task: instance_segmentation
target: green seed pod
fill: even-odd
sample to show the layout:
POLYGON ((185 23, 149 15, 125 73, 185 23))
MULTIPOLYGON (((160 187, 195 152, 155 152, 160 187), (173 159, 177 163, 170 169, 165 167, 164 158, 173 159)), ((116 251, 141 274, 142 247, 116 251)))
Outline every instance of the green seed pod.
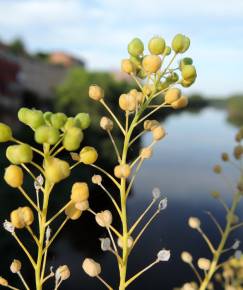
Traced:
POLYGON ((11 128, 7 125, 3 123, 0 123, 0 143, 7 142, 11 140, 12 138, 12 132, 11 128))
POLYGON ((83 133, 81 129, 76 127, 72 127, 67 130, 66 130, 63 141, 63 145, 65 149, 69 151, 73 151, 77 150, 80 146, 81 141, 82 142, 84 135, 83 137, 83 133))
POLYGON ((154 38, 150 39, 148 46, 148 48, 151 54, 158 55, 163 54, 164 51, 166 46, 165 40, 161 37, 152 37, 154 38))
POLYGON ((35 141, 40 144, 42 144, 46 143, 52 145, 56 144, 60 137, 60 135, 59 130, 53 127, 48 126, 44 125, 36 129, 35 134, 35 141))
POLYGON ((34 110, 29 110, 29 112, 27 114, 27 120, 26 124, 32 128, 33 129, 35 129, 43 125, 44 125, 45 121, 43 115, 44 114, 41 111, 37 110, 32 109, 34 110))
POLYGON ((166 82, 170 83, 171 84, 177 82, 179 79, 179 75, 177 73, 173 72, 172 72, 170 76, 166 78, 166 82))
POLYGON ((87 165, 95 163, 98 157, 98 154, 95 148, 88 146, 87 146, 83 148, 80 153, 80 161, 87 165))
POLYGON ((138 38, 134 38, 128 45, 128 52, 131 56, 135 56, 136 57, 142 55, 144 50, 144 45, 142 41, 138 38))
POLYGON ((67 117, 64 113, 55 113, 50 116, 50 120, 53 127, 57 129, 61 129, 64 125, 66 123, 67 117))
POLYGON ((130 55, 130 60, 134 65, 136 68, 141 68, 142 64, 142 57, 138 56, 139 57, 131 56, 130 55))
POLYGON ((33 157, 33 153, 31 147, 27 144, 21 144, 19 145, 12 145, 7 148, 6 152, 6 156, 8 160, 12 163, 17 165, 23 163, 28 163, 32 161, 33 157))
POLYGON ((64 131, 68 130, 69 128, 76 127, 80 127, 79 122, 79 120, 73 117, 69 117, 66 122, 64 126, 64 131))
POLYGON ((190 39, 187 37, 181 34, 178 34, 173 38, 172 43, 172 49, 173 49, 175 53, 182 53, 184 52, 189 48, 190 44, 190 39))
POLYGON ((155 55, 148 55, 144 57, 143 60, 142 64, 144 69, 147 73, 155 73, 160 69, 161 65, 161 58, 159 56, 155 55))
POLYGON ((169 83, 166 79, 166 81, 158 83, 156 88, 157 88, 158 91, 161 91, 167 88, 168 88, 169 84, 170 86, 170 81, 169 83))
POLYGON ((19 109, 18 113, 18 117, 19 121, 25 124, 27 124, 28 120, 29 113, 31 110, 25 107, 24 107, 20 109, 19 109))
POLYGON ((168 46, 166 46, 164 51, 164 55, 168 55, 167 56, 171 54, 171 48, 168 46))
POLYGON ((189 87, 196 81, 194 80, 189 81, 185 80, 181 80, 180 83, 183 87, 189 87))
POLYGON ((147 75, 145 71, 141 69, 142 70, 138 70, 137 73, 137 77, 141 78, 139 79, 144 79, 148 76, 147 75))
POLYGON ((187 57, 182 59, 181 58, 179 65, 180 70, 182 70, 185 65, 192 65, 193 64, 193 60, 191 58, 187 57))
POLYGON ((65 161, 61 160, 57 158, 52 157, 47 160, 46 160, 44 165, 46 177, 47 180, 52 183, 57 183, 66 178, 70 175, 70 168, 69 164, 65 161))
POLYGON ((189 38, 185 36, 184 39, 184 46, 182 52, 183 53, 187 51, 189 49, 190 45, 190 39, 189 38))
POLYGON ((51 125, 51 117, 53 113, 48 111, 49 112, 45 112, 43 115, 43 119, 44 117, 45 122, 47 125, 51 125))
POLYGON ((81 129, 83 130, 87 129, 90 125, 91 123, 91 119, 89 114, 87 113, 80 113, 76 115, 75 118, 75 119, 79 121, 81 129))
POLYGON ((189 82, 195 80, 197 76, 197 72, 196 71, 195 66, 191 65, 185 65, 182 69, 182 71, 181 71, 183 79, 189 82))

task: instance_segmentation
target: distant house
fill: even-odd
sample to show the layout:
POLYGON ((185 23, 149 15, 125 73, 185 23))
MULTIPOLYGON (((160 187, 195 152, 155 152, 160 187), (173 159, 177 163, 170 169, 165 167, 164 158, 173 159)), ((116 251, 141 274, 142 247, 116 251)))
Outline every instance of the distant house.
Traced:
POLYGON ((83 66, 83 68, 85 64, 83 61, 68 54, 63 52, 54 52, 49 55, 49 59, 48 59, 50 64, 59 65, 61 65, 68 68, 68 67, 77 66, 83 66))

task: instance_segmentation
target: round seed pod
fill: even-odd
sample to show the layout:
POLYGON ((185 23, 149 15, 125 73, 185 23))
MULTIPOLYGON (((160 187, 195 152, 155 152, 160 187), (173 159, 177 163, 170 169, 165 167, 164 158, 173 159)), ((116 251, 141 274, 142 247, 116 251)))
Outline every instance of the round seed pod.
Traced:
POLYGON ((225 152, 223 152, 221 156, 221 159, 225 162, 229 161, 229 155, 225 152))
POLYGON ((121 70, 126 73, 129 74, 133 73, 134 71, 135 73, 135 66, 131 60, 129 59, 123 59, 121 63, 121 70))
POLYGON ((75 118, 75 119, 79 121, 81 129, 83 130, 87 129, 90 125, 91 123, 91 119, 89 114, 87 113, 80 113, 76 115, 75 118))
POLYGON ((46 124, 51 125, 51 117, 53 113, 48 111, 44 113, 43 112, 43 117, 45 121, 46 124))
POLYGON ((237 132, 236 136, 235 137, 236 142, 241 142, 242 138, 242 136, 241 132, 237 132))
POLYGON ((164 51, 164 55, 168 55, 167 56, 171 54, 171 48, 168 46, 166 46, 164 51))
POLYGON ((28 207, 19 207, 19 208, 11 212, 10 219, 13 226, 18 229, 21 229, 32 224, 34 220, 34 215, 32 210, 28 207))
POLYGON ((167 104, 171 104, 176 101, 181 97, 181 90, 177 88, 172 88, 170 89, 166 92, 165 97, 164 99, 167 104))
POLYGON ((50 119, 52 126, 57 129, 61 129, 63 127, 67 120, 67 116, 63 113, 59 112, 60 113, 51 114, 50 119))
POLYGON ((153 139, 154 141, 158 141, 165 137, 166 133, 164 128, 160 126, 157 127, 153 129, 152 128, 153 139))
POLYGON ((57 158, 52 157, 47 160, 46 161, 44 165, 46 178, 49 182, 53 183, 57 183, 66 178, 70 175, 70 168, 69 164, 65 161, 61 160, 58 158, 57 158))
POLYGON ((152 157, 153 152, 152 148, 146 147, 144 148, 142 148, 140 152, 140 155, 142 159, 148 159, 152 157))
POLYGON ((195 66, 191 65, 184 65, 181 71, 182 77, 184 80, 189 81, 187 82, 193 81, 195 80, 197 76, 197 72, 196 71, 195 66))
POLYGON ((137 57, 143 54, 144 49, 144 45, 142 41, 138 38, 133 38, 135 39, 131 39, 133 40, 129 42, 128 47, 128 53, 132 56, 137 57))
POLYGON ((185 65, 192 65, 193 64, 193 60, 191 58, 187 57, 182 59, 181 58, 179 65, 180 70, 182 70, 185 65))
POLYGON ((144 130, 149 131, 151 131, 157 127, 161 125, 160 124, 157 120, 147 120, 145 121, 144 122, 144 130))
POLYGON ((6 286, 4 287, 8 286, 8 281, 4 278, 0 276, 0 285, 2 286, 6 286))
POLYGON ((45 144, 53 145, 57 143, 60 137, 60 133, 58 129, 56 128, 45 125, 38 127, 35 131, 35 141, 40 144, 42 144, 47 143, 45 144))
POLYGON ((185 251, 181 253, 181 258, 183 262, 190 264, 192 263, 193 259, 192 255, 188 252, 185 251))
POLYGON ((24 175, 23 172, 22 168, 16 165, 9 165, 5 170, 4 179, 8 185, 14 188, 18 188, 18 187, 22 186, 23 182, 24 175))
POLYGON ((99 101, 104 98, 104 91, 100 86, 96 85, 91 85, 89 88, 89 97, 94 100, 97 101, 99 101))
POLYGON ((76 203, 75 202, 75 206, 78 210, 83 211, 90 209, 89 208, 89 201, 88 200, 84 200, 84 201, 76 203))
POLYGON ((63 141, 63 145, 66 150, 70 151, 74 151, 78 149, 79 148, 82 141, 84 137, 83 133, 81 129, 76 127, 71 127, 65 131, 65 133, 63 141))
POLYGON ((113 128, 113 121, 110 119, 106 117, 102 117, 100 121, 100 126, 103 130, 107 131, 111 131, 113 128))
POLYGON ((184 42, 184 46, 182 52, 183 54, 185 52, 189 49, 190 45, 190 39, 189 38, 185 36, 184 42))
POLYGON ((3 123, 0 123, 0 143, 7 142, 11 140, 12 138, 12 132, 11 128, 7 125, 3 123))
POLYGON ((22 265, 22 264, 19 260, 15 259, 14 259, 11 264, 10 266, 10 270, 12 273, 16 273, 20 272, 22 265))
POLYGON ((66 122, 64 126, 64 131, 68 130, 70 128, 75 127, 80 128, 79 120, 73 117, 69 117, 66 122))
POLYGON ((210 267, 211 263, 209 259, 203 258, 199 258, 197 263, 199 268, 202 270, 207 271, 211 268, 210 267))
POLYGON ((136 99, 137 104, 139 104, 139 105, 143 103, 144 101, 144 96, 142 92, 137 92, 136 99))
POLYGON ((6 152, 6 156, 8 160, 12 163, 17 165, 23 163, 28 163, 32 161, 33 157, 33 153, 31 147, 27 144, 21 144, 19 145, 12 145, 7 148, 6 152))
POLYGON ((112 220, 113 220, 112 214, 109 210, 105 210, 100 212, 95 215, 95 219, 98 225, 102 227, 108 227, 112 224, 112 220))
POLYGON ((59 266, 56 271, 55 275, 57 278, 58 276, 61 281, 67 280, 70 276, 70 271, 67 265, 61 265, 63 266, 59 266))
POLYGON ((135 110, 137 106, 137 104, 136 97, 134 95, 130 94, 122 94, 119 98, 119 105, 121 109, 125 111, 129 111, 131 112, 135 110))
POLYGON ((134 65, 136 69, 142 68, 141 67, 142 57, 138 56, 139 57, 130 56, 130 58, 129 58, 134 65))
POLYGON ((84 201, 88 199, 89 197, 89 189, 87 183, 83 182, 77 182, 73 184, 70 198, 71 198, 72 201, 76 203, 84 201))
POLYGON ((150 39, 148 46, 148 48, 151 54, 158 55, 163 54, 163 53, 165 49, 166 44, 165 41, 162 37, 154 37, 150 39))
POLYGON ((240 159, 243 153, 243 146, 242 145, 238 145, 234 148, 234 152, 233 152, 235 159, 238 159, 236 160, 240 159))
MULTIPOLYGON (((133 241, 134 242, 132 237, 130 235, 127 240, 127 246, 129 250, 133 245, 133 241)), ((123 243, 123 238, 118 238, 117 243, 120 248, 123 248, 124 242, 123 243)))
POLYGON ((211 196, 216 199, 220 197, 220 192, 216 191, 212 191, 214 192, 211 192, 211 196))
POLYGON ((43 116, 43 112, 42 111, 33 109, 31 110, 24 108, 23 109, 22 114, 20 111, 20 116, 22 115, 23 117, 22 122, 24 123, 33 129, 33 130, 43 125, 44 125, 45 121, 43 116))
POLYGON ((155 55, 148 55, 143 58, 142 65, 144 69, 147 73, 155 73, 160 69, 161 65, 161 58, 159 56, 155 55))
POLYGON ((92 178, 92 183, 99 185, 102 183, 102 176, 100 175, 93 175, 92 178))
POLYGON ((188 104, 188 98, 185 96, 181 96, 178 100, 172 103, 171 105, 173 109, 181 109, 187 106, 188 104))
POLYGON ((26 206, 27 207, 23 207, 21 211, 21 214, 23 219, 26 226, 30 226, 33 222, 34 220, 34 216, 33 212, 31 208, 26 206))
POLYGON ((201 223, 199 219, 195 217, 190 217, 188 221, 189 228, 190 227, 193 229, 199 229, 201 224, 201 223))
POLYGON ((82 211, 76 208, 75 203, 73 202, 71 203, 70 203, 68 207, 65 210, 65 212, 66 216, 73 220, 75 220, 79 219, 82 213, 82 211))
POLYGON ((85 273, 91 277, 95 277, 99 275, 101 272, 101 268, 100 264, 96 262, 92 259, 88 258, 86 258, 83 263, 82 266, 83 269, 85 273))
POLYGON ((174 52, 179 53, 183 53, 189 48, 190 44, 190 39, 187 37, 181 34, 178 34, 173 38, 172 43, 172 50, 173 48, 174 52))
POLYGON ((80 161, 87 165, 89 165, 95 163, 98 157, 98 154, 95 148, 93 147, 87 146, 83 148, 82 147, 82 151, 81 149, 79 156, 80 154, 80 161))
POLYGON ((222 167, 219 165, 215 165, 213 168, 213 172, 217 174, 220 174, 222 171, 222 167))
POLYGON ((130 168, 129 164, 121 164, 123 165, 119 165, 115 166, 114 171, 114 175, 118 178, 128 178, 131 172, 131 166, 130 168))
POLYGON ((19 121, 25 124, 27 123, 28 118, 28 114, 30 110, 31 109, 25 108, 27 107, 23 107, 19 109, 18 113, 18 117, 19 121))

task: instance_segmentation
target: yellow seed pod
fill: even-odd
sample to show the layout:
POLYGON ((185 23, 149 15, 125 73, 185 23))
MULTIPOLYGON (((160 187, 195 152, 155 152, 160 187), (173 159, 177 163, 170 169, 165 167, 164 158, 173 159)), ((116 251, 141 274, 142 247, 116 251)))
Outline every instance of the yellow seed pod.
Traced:
POLYGON ((118 178, 128 178, 131 172, 131 166, 130 168, 129 164, 124 164, 120 165, 117 165, 114 169, 114 175, 118 178))
POLYGON ((97 101, 99 101, 104 98, 104 91, 100 86, 96 85, 91 85, 89 88, 89 97, 94 100, 97 101))
POLYGON ((21 269, 22 265, 20 261, 16 259, 14 259, 10 266, 10 269, 12 273, 18 273, 21 269))
POLYGON ((144 101, 144 94, 142 92, 138 92, 136 96, 137 105, 138 104, 142 104, 144 101))
MULTIPOLYGON (((127 240, 127 246, 129 250, 133 245, 134 240, 133 239, 130 235, 127 240)), ((123 248, 124 244, 123 238, 118 238, 117 243, 120 248, 123 248)))
POLYGON ((82 211, 76 208, 75 203, 73 202, 71 202, 67 208, 66 207, 65 212, 66 216, 73 220, 75 220, 79 219, 82 213, 82 211))
POLYGON ((106 211, 102 211, 96 214, 95 219, 98 225, 102 227, 109 227, 112 223, 112 219, 113 221, 112 213, 108 210, 104 210, 106 211))
POLYGON ((63 281, 69 278, 70 276, 70 271, 67 265, 61 265, 63 266, 59 266, 56 271, 56 276, 61 277, 59 278, 63 281))
POLYGON ((28 207, 19 207, 19 208, 11 212, 10 218, 11 222, 15 228, 20 229, 21 229, 32 224, 34 220, 34 215, 32 210, 28 207))
POLYGON ((98 157, 98 154, 95 148, 93 147, 87 146, 83 148, 82 149, 80 152, 80 161, 85 164, 88 165, 95 163, 98 157))
POLYGON ((144 69, 147 73, 155 73, 160 69, 161 65, 161 58, 159 56, 155 55, 149 55, 145 56, 142 62, 142 65, 144 69))
POLYGON ((181 97, 181 90, 177 88, 172 88, 170 89, 166 92, 165 97, 164 99, 167 104, 171 104, 176 101, 181 97))
POLYGON ((58 158, 57 158, 52 157, 47 160, 46 161, 44 165, 46 178, 49 182, 53 183, 57 183, 66 178, 70 175, 70 167, 68 163, 58 158))
POLYGON ((135 67, 133 63, 130 59, 123 59, 121 63, 121 70, 126 73, 129 74, 133 73, 135 71, 135 67))
POLYGON ((86 258, 83 263, 82 266, 83 269, 85 273, 91 277, 95 277, 99 275, 101 272, 101 268, 100 264, 96 262, 92 259, 88 258, 86 258))
POLYGON ((0 285, 3 286, 8 286, 8 281, 4 278, 0 276, 0 285))
POLYGON ((215 165, 213 168, 213 172, 217 174, 220 174, 222 171, 222 169, 220 165, 215 165))
POLYGON ((5 170, 4 179, 8 185, 14 188, 18 188, 18 187, 22 186, 23 182, 24 175, 21 167, 20 167, 16 165, 9 165, 5 170))
POLYGON ((188 252, 185 251, 181 253, 181 257, 182 261, 186 263, 191 264, 193 260, 192 255, 188 252))
POLYGON ((107 131, 111 131, 113 128, 113 121, 107 117, 102 117, 100 121, 100 126, 103 130, 107 131))
POLYGON ((71 197, 70 197, 72 201, 76 203, 84 201, 88 199, 89 197, 89 189, 87 183, 83 182, 77 182, 73 184, 71 193, 71 197))
POLYGON ((142 159, 148 159, 152 157, 153 152, 152 148, 148 147, 144 147, 146 148, 142 148, 140 152, 140 155, 142 159))
POLYGON ((178 100, 172 103, 171 105, 173 109, 181 109, 187 106, 188 104, 188 98, 185 96, 181 96, 178 100))
POLYGON ((191 227, 193 229, 199 229, 201 224, 200 220, 198 218, 194 217, 190 217, 188 220, 188 224, 190 228, 191 227))
POLYGON ((137 95, 138 91, 135 89, 133 89, 129 91, 129 94, 133 95, 135 98, 137 95))
POLYGON ((237 134, 235 135, 235 139, 238 143, 239 142, 242 140, 242 136, 241 132, 237 132, 237 134))
POLYGON ((159 127, 154 127, 156 128, 152 129, 153 139, 154 141, 158 141, 165 137, 166 133, 164 128, 160 126, 157 126, 159 127))
POLYGON ((102 183, 102 176, 100 175, 93 175, 92 178, 92 183, 99 185, 102 183))
POLYGON ((23 207, 22 210, 21 214, 23 219, 26 226, 30 226, 33 223, 34 219, 34 215, 32 209, 29 207, 23 207))
POLYGON ((199 268, 202 270, 208 271, 210 268, 211 263, 209 259, 203 258, 199 258, 197 263, 199 268))
POLYGON ((159 126, 160 126, 160 123, 156 120, 148 120, 144 121, 144 130, 149 131, 153 130, 154 129, 159 126))
POLYGON ((221 156, 221 159, 226 162, 229 161, 229 155, 227 153, 223 152, 221 156))
POLYGON ((136 109, 137 105, 136 97, 132 94, 122 94, 119 98, 119 105, 122 110, 127 111, 134 111, 136 109))
POLYGON ((84 201, 76 203, 75 204, 76 209, 81 210, 79 211, 84 211, 89 209, 89 201, 87 200, 84 201))
POLYGON ((234 148, 234 152, 233 152, 235 159, 240 159, 243 153, 243 146, 242 145, 238 145, 234 148))

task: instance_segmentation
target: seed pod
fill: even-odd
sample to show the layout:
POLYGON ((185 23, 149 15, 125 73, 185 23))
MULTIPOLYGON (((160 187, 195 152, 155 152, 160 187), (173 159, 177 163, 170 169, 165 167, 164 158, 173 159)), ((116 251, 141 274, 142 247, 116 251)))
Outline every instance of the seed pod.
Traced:
POLYGON ((73 184, 70 198, 71 198, 72 201, 76 203, 84 201, 88 199, 89 197, 89 189, 87 183, 83 182, 77 182, 73 184))
POLYGON ((192 255, 188 252, 185 251, 181 253, 181 257, 182 261, 186 263, 191 264, 193 260, 192 255))
POLYGON ((59 266, 56 271, 55 275, 57 280, 59 280, 63 281, 69 278, 70 276, 70 271, 67 265, 61 265, 63 266, 59 266))
POLYGON ((114 169, 114 175, 118 178, 128 178, 131 172, 131 166, 130 168, 129 164, 125 164, 121 165, 117 165, 114 169))
POLYGON ((126 73, 129 74, 133 73, 134 71, 135 73, 135 67, 133 63, 130 59, 123 59, 121 63, 121 70, 126 73))
MULTIPOLYGON (((133 239, 130 235, 127 240, 127 246, 129 250, 133 245, 134 240, 133 239)), ((117 243, 120 248, 123 248, 124 245, 123 238, 118 238, 117 243)))
POLYGON ((217 166, 216 164, 213 168, 213 172, 217 174, 220 174, 222 171, 222 167, 221 166, 217 164, 217 166))
POLYGON ((197 263, 199 268, 202 270, 207 271, 211 268, 210 267, 211 263, 209 259, 203 258, 199 258, 197 263))
POLYGON ((21 229, 32 224, 34 220, 34 215, 32 210, 28 207, 19 207, 19 208, 11 212, 10 219, 13 226, 18 229, 21 229))
POLYGON ((101 268, 100 264, 96 262, 92 259, 88 258, 86 258, 83 263, 82 266, 83 269, 85 273, 91 277, 95 277, 99 275, 101 272, 101 268))
POLYGON ((216 199, 220 197, 220 192, 216 191, 212 191, 214 192, 211 192, 211 196, 216 199))
POLYGON ((22 168, 18 166, 14 165, 9 165, 5 170, 4 179, 8 185, 14 188, 18 188, 18 187, 22 186, 23 182, 23 178, 24 176, 22 168))
POLYGON ((189 48, 190 44, 190 39, 187 37, 181 34, 178 34, 173 38, 172 43, 172 48, 175 52, 176 53, 183 53, 189 48))
POLYGON ((168 46, 166 46, 164 51, 164 55, 168 55, 167 56, 171 54, 171 48, 168 46))
POLYGON ((109 210, 105 210, 100 212, 95 215, 95 219, 98 225, 102 227, 109 227, 112 223, 113 217, 112 219, 112 214, 109 210))
POLYGON ((144 49, 144 45, 142 41, 138 38, 134 38, 128 45, 128 53, 132 56, 137 57, 143 54, 144 49))
POLYGON ((190 45, 190 39, 189 38, 185 36, 184 41, 184 46, 182 52, 183 53, 187 51, 189 49, 190 45))
POLYGON ((0 276, 0 285, 2 286, 6 286, 4 287, 8 286, 8 281, 4 278, 0 276))
POLYGON ((166 43, 165 45, 165 40, 161 37, 152 37, 154 38, 150 39, 148 46, 148 48, 151 54, 158 55, 163 54, 163 53, 165 49, 166 43))
POLYGON ((89 209, 89 202, 88 200, 84 200, 84 201, 76 203, 75 204, 75 208, 81 211, 84 211, 89 209))
POLYGON ((147 73, 155 73, 160 69, 161 65, 161 58, 159 56, 155 55, 148 55, 143 58, 142 65, 144 69, 147 73))
POLYGON ((12 138, 12 132, 11 128, 7 125, 3 123, 0 123, 0 143, 7 142, 11 140, 12 138))
POLYGON ((189 228, 190 227, 193 229, 199 229, 201 224, 201 223, 199 219, 195 217, 190 217, 188 221, 189 228))
POLYGON ((76 220, 79 219, 82 213, 82 211, 76 208, 75 204, 73 201, 72 204, 71 202, 65 210, 65 213, 67 217, 68 217, 72 220, 76 220))
POLYGON ((20 272, 22 265, 20 261, 16 259, 14 259, 10 266, 10 270, 12 273, 16 273, 20 272))
POLYGON ((51 125, 51 117, 53 113, 48 111, 44 113, 43 116, 44 119, 46 124, 51 125))
POLYGON ((134 95, 130 94, 122 94, 119 98, 119 105, 121 109, 125 111, 129 111, 131 112, 135 110, 137 106, 137 104, 136 97, 134 95))
POLYGON ((241 132, 237 132, 236 136, 235 137, 236 142, 241 142, 242 138, 242 136, 241 132))
POLYGON ((79 148, 82 141, 84 137, 83 133, 81 129, 76 127, 72 127, 68 129, 67 129, 64 136, 63 143, 64 148, 69 151, 74 151, 78 149, 79 148))
POLYGON ((187 106, 188 104, 188 98, 185 96, 181 96, 178 100, 172 103, 171 105, 173 109, 181 109, 187 106))
POLYGON ((99 185, 102 183, 102 176, 100 175, 93 175, 92 178, 92 183, 99 185))
POLYGON ((94 147, 86 146, 85 148, 84 146, 80 152, 80 161, 85 164, 88 165, 95 163, 98 157, 98 154, 95 148, 94 147))
POLYGON ((104 98, 104 91, 100 86, 96 85, 91 85, 89 88, 89 97, 94 100, 97 101, 99 101, 104 98))
POLYGON ((140 155, 142 159, 148 159, 152 157, 153 152, 152 148, 148 147, 144 147, 146 148, 142 148, 140 152, 140 155))
POLYGON ((164 99, 167 104, 171 104, 176 101, 181 97, 181 90, 177 88, 172 88, 170 89, 166 92, 165 97, 164 99))
POLYGON ((182 73, 182 78, 187 81, 190 82, 195 80, 197 76, 197 72, 196 71, 195 66, 191 65, 186 65, 182 68, 181 75, 182 73))
POLYGON ((33 153, 31 147, 27 144, 21 144, 19 145, 12 145, 7 148, 6 152, 6 156, 8 160, 12 163, 17 165, 23 163, 28 163, 32 161, 33 157, 33 153))
POLYGON ((73 117, 69 117, 66 122, 64 126, 64 131, 68 130, 70 128, 75 127, 80 128, 80 124, 79 120, 73 117))
POLYGON ((113 121, 110 119, 106 117, 102 117, 100 121, 100 126, 103 130, 107 131, 111 131, 113 128, 113 121))
POLYGON ((160 126, 157 127, 153 129, 152 128, 153 139, 154 141, 158 141, 165 137, 166 133, 164 128, 160 126))
POLYGON ((47 126, 48 125, 44 125, 39 127, 35 130, 35 141, 40 144, 44 144, 45 143, 51 145, 55 145, 58 141, 60 137, 60 133, 59 130, 53 127, 47 126))
POLYGON ((64 125, 67 120, 67 116, 63 113, 58 112, 60 113, 51 114, 50 119, 52 126, 57 129, 61 129, 64 125))
POLYGON ((236 160, 240 159, 243 153, 243 146, 242 145, 238 145, 234 148, 234 152, 233 152, 235 159, 238 159, 236 160))
POLYGON ((52 183, 57 183, 66 178, 70 175, 70 169, 69 164, 65 161, 61 160, 58 158, 50 157, 45 163, 44 165, 46 177, 47 180, 52 183))
POLYGON ((141 68, 142 58, 143 57, 137 56, 139 57, 130 56, 130 58, 129 58, 131 62, 132 62, 136 69, 137 69, 141 68))
POLYGON ((226 162, 229 161, 229 155, 225 152, 223 152, 221 156, 221 159, 226 162))
POLYGON ((144 85, 143 88, 143 93, 148 96, 151 94, 152 90, 152 89, 151 85, 144 85))
POLYGON ((90 115, 87 113, 80 113, 76 115, 75 118, 75 119, 79 121, 81 129, 84 130, 88 128, 90 126, 91 122, 90 115))
POLYGON ((142 92, 137 92, 136 99, 137 104, 141 105, 144 101, 144 96, 142 92))
POLYGON ((22 108, 23 110, 20 109, 19 114, 20 117, 22 117, 22 122, 27 125, 33 129, 35 129, 39 127, 40 126, 44 125, 45 122, 42 111, 33 109, 31 110, 26 108, 22 108))
POLYGON ((182 59, 181 58, 179 65, 180 70, 182 70, 185 65, 192 65, 193 64, 193 60, 191 58, 187 57, 182 59))
POLYGON ((147 120, 145 121, 144 122, 144 130, 149 131, 151 131, 157 127, 161 125, 160 124, 157 120, 147 120))

